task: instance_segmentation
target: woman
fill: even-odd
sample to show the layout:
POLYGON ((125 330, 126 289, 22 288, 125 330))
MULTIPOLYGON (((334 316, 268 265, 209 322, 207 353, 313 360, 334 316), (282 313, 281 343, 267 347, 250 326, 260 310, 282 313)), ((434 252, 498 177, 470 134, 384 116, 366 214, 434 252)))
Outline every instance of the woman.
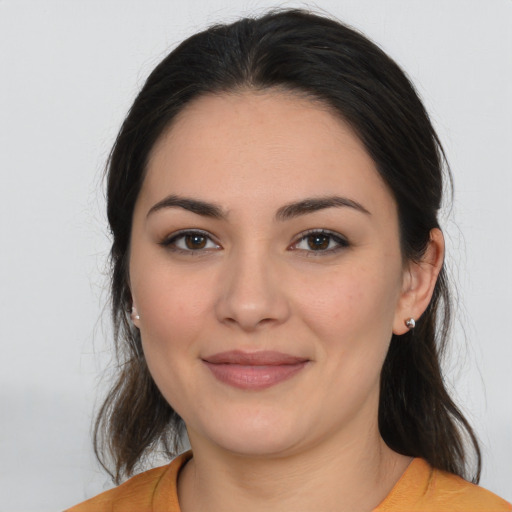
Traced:
POLYGON ((185 426, 192 449, 166 466, 148 471, 70 510, 176 511, 281 510, 409 510, 512 510, 508 503, 476 485, 480 470, 480 452, 473 431, 445 390, 438 360, 447 338, 450 318, 448 286, 443 268, 444 242, 437 218, 442 196, 443 151, 414 88, 394 62, 363 36, 333 20, 290 9, 211 28, 186 40, 155 68, 134 103, 118 137, 109 162, 108 215, 113 235, 113 312, 121 364, 118 379, 101 410, 96 425, 96 452, 117 481, 132 474, 158 445, 172 457, 185 426), (466 440, 474 447, 476 465, 470 468, 466 440))

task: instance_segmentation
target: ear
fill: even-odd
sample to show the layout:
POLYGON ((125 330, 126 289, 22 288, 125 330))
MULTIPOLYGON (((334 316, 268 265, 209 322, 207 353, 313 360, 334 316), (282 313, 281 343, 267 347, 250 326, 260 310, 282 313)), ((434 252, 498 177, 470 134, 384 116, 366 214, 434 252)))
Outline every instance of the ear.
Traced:
POLYGON ((410 261, 404 271, 402 291, 396 308, 393 326, 393 333, 397 335, 403 334, 410 329, 404 324, 407 319, 412 318, 417 321, 426 309, 431 299, 438 276, 442 268, 444 257, 444 238, 440 229, 435 228, 430 231, 430 239, 426 249, 420 261, 410 261))

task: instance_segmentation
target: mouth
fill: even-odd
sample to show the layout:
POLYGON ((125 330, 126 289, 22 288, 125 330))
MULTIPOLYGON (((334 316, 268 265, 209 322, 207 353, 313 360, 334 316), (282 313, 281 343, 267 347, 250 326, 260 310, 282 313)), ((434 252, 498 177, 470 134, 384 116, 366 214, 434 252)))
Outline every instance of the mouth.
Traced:
POLYGON ((259 390, 268 388, 291 378, 301 371, 308 363, 310 359, 272 351, 249 352, 237 351, 230 351, 212 355, 201 359, 217 380, 223 383, 240 389, 251 390, 259 390))

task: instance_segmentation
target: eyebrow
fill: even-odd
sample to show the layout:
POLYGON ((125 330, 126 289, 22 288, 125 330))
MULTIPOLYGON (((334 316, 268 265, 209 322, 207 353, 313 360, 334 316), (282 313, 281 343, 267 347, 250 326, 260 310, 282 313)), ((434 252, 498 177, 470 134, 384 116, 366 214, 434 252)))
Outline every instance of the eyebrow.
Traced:
MULTIPOLYGON (((351 208, 368 215, 372 215, 365 207, 358 202, 351 199, 339 196, 324 196, 326 197, 308 198, 297 202, 293 202, 283 206, 278 209, 275 215, 275 219, 279 221, 285 221, 303 215, 329 208, 335 208, 346 207, 351 208)), ((147 218, 153 213, 166 208, 181 208, 199 215, 212 218, 224 220, 228 217, 228 213, 222 207, 217 204, 195 199, 174 195, 170 195, 152 206, 148 212, 147 218)))
POLYGON ((223 219, 227 218, 227 212, 224 211, 223 208, 216 204, 190 198, 174 195, 170 195, 152 206, 148 212, 147 217, 148 217, 153 213, 166 208, 182 208, 202 216, 218 219, 223 219))
POLYGON ((291 203, 278 209, 275 216, 278 221, 283 221, 303 215, 329 208, 335 208, 346 207, 354 209, 364 214, 371 215, 371 213, 360 203, 351 199, 339 196, 325 196, 327 197, 307 198, 298 202, 291 203))

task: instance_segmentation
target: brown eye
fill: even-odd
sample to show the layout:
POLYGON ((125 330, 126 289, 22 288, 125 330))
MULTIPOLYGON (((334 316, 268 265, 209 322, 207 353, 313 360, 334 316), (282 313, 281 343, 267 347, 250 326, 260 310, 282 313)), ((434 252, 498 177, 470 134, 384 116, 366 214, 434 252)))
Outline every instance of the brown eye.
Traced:
POLYGON ((290 247, 294 250, 299 250, 309 254, 317 253, 317 255, 327 254, 331 254, 349 247, 349 242, 340 234, 326 230, 311 230, 308 232, 304 233, 300 239, 290 247))
POLYGON ((169 250, 184 253, 195 254, 203 254, 210 251, 221 249, 221 246, 212 240, 212 238, 208 233, 194 230, 181 231, 162 241, 160 244, 169 250))
POLYGON ((188 249, 193 250, 203 249, 207 243, 207 237, 201 234, 191 234, 184 237, 185 244, 188 249))
POLYGON ((307 243, 309 248, 314 251, 317 250, 324 250, 328 248, 330 241, 332 237, 321 233, 316 233, 307 236, 307 243))

